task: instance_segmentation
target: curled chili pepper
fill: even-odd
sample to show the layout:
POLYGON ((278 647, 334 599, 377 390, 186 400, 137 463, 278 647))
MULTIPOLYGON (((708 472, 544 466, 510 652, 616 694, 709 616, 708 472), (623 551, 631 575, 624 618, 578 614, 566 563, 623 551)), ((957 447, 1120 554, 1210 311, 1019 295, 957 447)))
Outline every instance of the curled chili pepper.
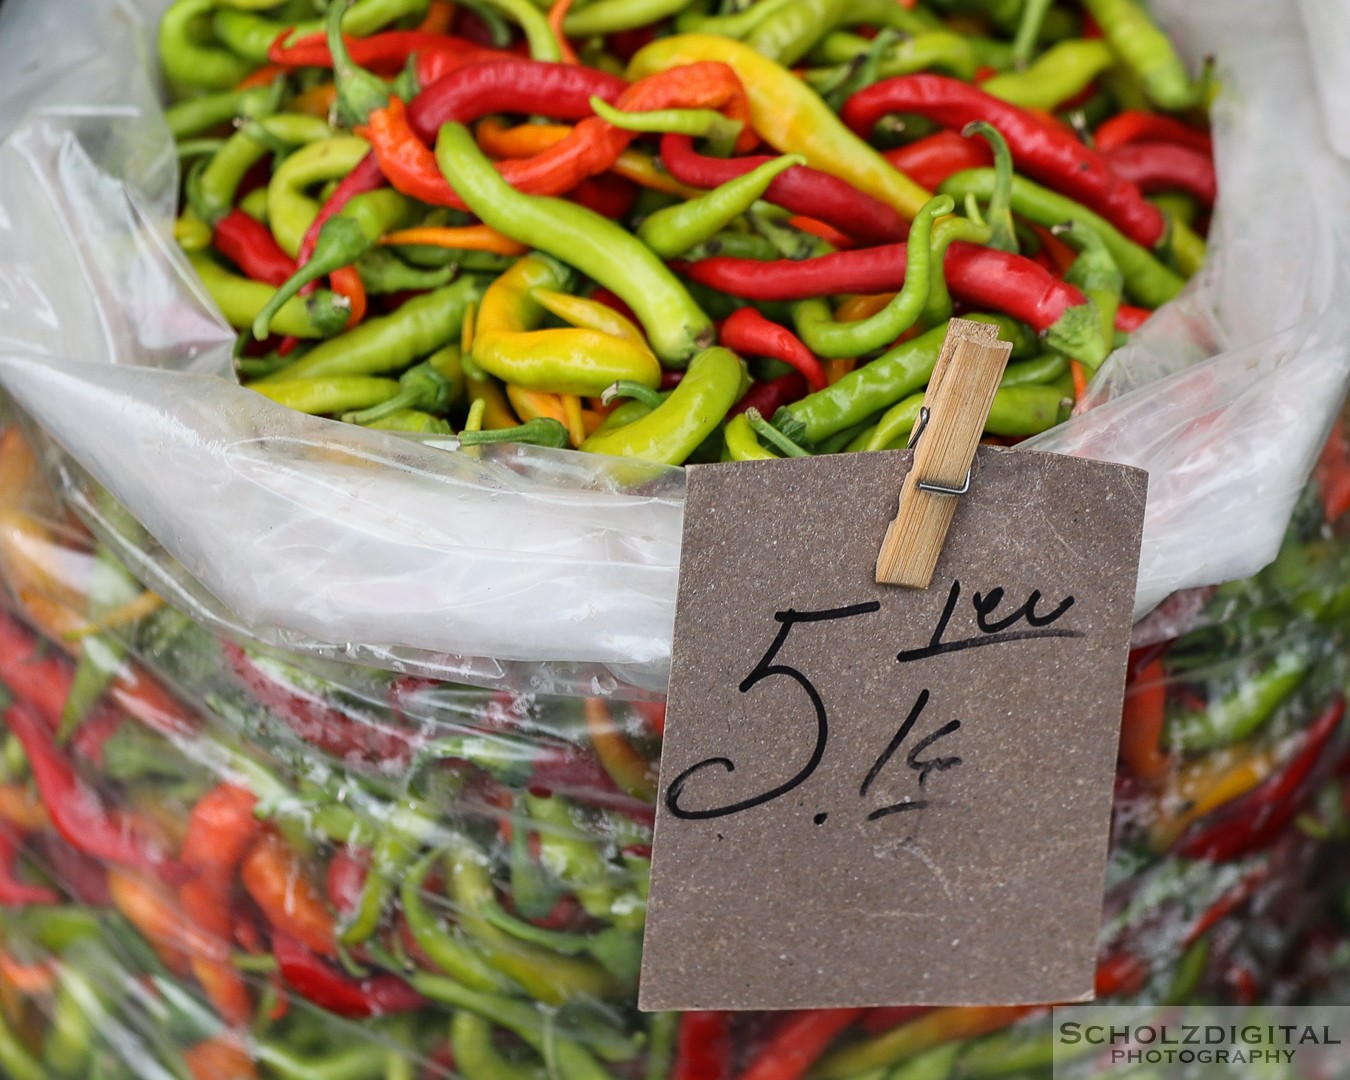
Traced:
POLYGON ((828 1048, 835 1038, 863 1014, 863 1008, 808 1010, 792 1014, 784 1018, 764 1045, 739 1074, 738 1080, 800 1080, 828 1048))
POLYGON ((296 262, 280 248, 267 226, 240 210, 235 209, 217 222, 213 234, 213 246, 250 278, 274 286, 282 286, 296 271, 296 262))
MULTIPOLYGON (((786 328, 769 320, 752 307, 740 308, 722 323, 719 337, 723 345, 744 356, 767 357, 792 365, 812 391, 822 390, 827 384, 824 371, 819 360, 796 335, 786 328)), ((760 408, 761 414, 771 416, 777 405, 768 409, 760 408)), ((744 399, 735 408, 743 412, 744 399)))
POLYGON ((677 1031, 675 1053, 669 1080, 732 1080, 733 1068, 732 1014, 719 1011, 689 1011, 681 1014, 677 1031))
POLYGON ((979 139, 965 136, 954 130, 942 130, 899 148, 883 152, 887 161, 926 188, 934 189, 950 176, 966 169, 993 166, 993 158, 987 145, 979 139))
POLYGON ((1209 156, 1190 147, 1171 143, 1133 142, 1105 153, 1106 160, 1117 174, 1135 184, 1147 195, 1175 191, 1190 195, 1207 207, 1212 207, 1217 196, 1217 181, 1213 161, 1209 156))
POLYGON ((327 1011, 346 1018, 358 1019, 416 1011, 430 1002, 401 977, 385 972, 358 979, 346 975, 309 950, 302 942, 283 932, 273 932, 272 947, 283 979, 305 999, 327 1011))

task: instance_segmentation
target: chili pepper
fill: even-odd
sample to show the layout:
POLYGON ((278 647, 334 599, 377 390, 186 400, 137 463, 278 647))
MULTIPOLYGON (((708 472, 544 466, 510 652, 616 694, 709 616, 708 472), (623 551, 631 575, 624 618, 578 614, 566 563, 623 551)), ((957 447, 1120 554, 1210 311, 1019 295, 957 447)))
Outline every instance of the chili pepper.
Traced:
POLYGON ((762 1047, 740 1073, 738 1080, 800 1080, 815 1063, 839 1034, 853 1024, 863 1013, 863 1008, 807 1010, 789 1015, 775 1028, 766 1045, 762 1047))
MULTIPOLYGON (((437 357, 445 359, 446 349, 426 362, 410 369, 399 377, 400 391, 396 396, 379 405, 342 416, 345 422, 369 425, 388 418, 395 413, 410 409, 426 412, 443 414, 448 410, 457 387, 454 381, 436 366, 437 357)), ((458 367, 459 353, 456 347, 453 352, 454 364, 458 367)))
POLYGON ((1210 750, 1246 738, 1258 730, 1303 681, 1313 664, 1313 657, 1306 647, 1293 646, 1280 651, 1264 669, 1246 678, 1229 694, 1211 701, 1200 711, 1186 713, 1170 718, 1167 729, 1167 743, 1171 748, 1188 753, 1210 750))
POLYGON ((724 451, 723 460, 739 461, 776 459, 778 455, 764 449, 758 439, 756 431, 748 418, 748 413, 752 411, 759 415, 758 411, 753 406, 729 419, 723 429, 724 451))
MULTIPOLYGON (((1048 228, 1069 220, 1082 222, 1102 239, 1125 278, 1125 290, 1140 302, 1153 307, 1160 306, 1177 295, 1184 284, 1182 278, 1159 262, 1150 252, 1126 238, 1106 220, 1085 207, 1017 175, 1012 183, 1012 207, 1015 214, 1048 228)), ((961 202, 969 195, 987 199, 995 188, 993 170, 977 169, 962 172, 948 178, 939 189, 961 202)))
POLYGON ((468 1080, 545 1080, 546 1075, 543 1068, 509 1059, 500 1054, 494 1043, 492 1026, 480 1017, 466 1010, 456 1010, 451 1018, 450 1029, 456 1070, 468 1080))
MULTIPOLYGON (((289 253, 298 254, 308 229, 320 208, 305 192, 310 185, 345 177, 359 165, 368 152, 367 142, 352 136, 334 136, 327 139, 305 145, 286 158, 274 172, 268 186, 268 212, 269 224, 280 246, 289 253)), ((309 259, 297 259, 302 267, 309 259)))
POLYGON ((1084 6, 1099 26, 1112 48, 1142 83, 1147 96, 1164 110, 1177 111, 1193 106, 1198 100, 1200 87, 1192 83, 1181 59, 1169 38, 1154 24, 1145 10, 1133 0, 1084 0, 1084 6))
POLYGON ((447 124, 438 139, 437 160, 471 208, 486 224, 568 261, 623 298, 637 314, 657 355, 671 364, 685 361, 712 336, 711 324, 680 283, 648 249, 619 226, 587 210, 561 200, 526 195, 512 190, 477 148, 470 133, 459 124, 447 124))
POLYGON ((481 295, 481 285, 474 277, 465 277, 444 288, 407 300, 394 314, 368 320, 353 330, 318 345, 303 357, 275 374, 252 384, 254 390, 267 383, 341 375, 369 375, 402 369, 450 343, 459 335, 466 308, 481 295))
POLYGON ((600 432, 588 438, 581 448, 589 452, 674 464, 682 463, 718 425, 742 394, 746 377, 743 362, 727 349, 713 348, 697 354, 691 362, 685 376, 662 405, 645 417, 613 432, 600 432))
POLYGON ((690 1011, 680 1014, 678 1025, 673 1063, 670 1073, 670 1080, 731 1080, 733 1073, 733 1045, 731 1025, 732 1014, 719 1011, 690 1011))
POLYGON ((5 712, 6 725, 22 745, 40 794, 58 833, 77 850, 114 864, 146 869, 170 880, 181 873, 181 866, 171 859, 158 839, 140 818, 105 806, 97 793, 76 774, 71 764, 58 748, 50 732, 25 706, 13 704, 5 712))
MULTIPOLYGON (((1072 234, 1081 246, 1081 251, 1063 278, 1066 283, 1080 288, 1097 312, 1100 323, 1102 341, 1109 342, 1113 340, 1116 317, 1123 287, 1123 277, 1105 244, 1090 227, 1070 220, 1053 228, 1052 232, 1057 238, 1072 234)), ((1101 355, 1074 358, 1085 366, 1089 375, 1095 372, 1105 354, 1101 355)))
MULTIPOLYGON (((334 116, 345 126, 363 122, 372 111, 385 105, 389 98, 389 89, 385 82, 365 70, 348 53, 341 26, 345 7, 341 2, 329 6, 324 26, 324 32, 333 70, 337 94, 334 106, 334 116)), ((281 42, 278 38, 273 47, 281 42)))
POLYGON ((1325 761, 1326 752, 1344 714, 1345 704, 1343 696, 1338 696, 1315 718, 1302 735, 1302 743, 1295 755, 1286 765, 1243 796, 1228 803, 1197 823, 1174 846, 1173 851, 1182 857, 1218 861, 1229 861, 1261 849, 1271 842, 1300 810, 1310 792, 1307 782, 1320 762, 1325 761))
MULTIPOLYGON (((178 897, 185 916, 204 935, 224 944, 231 939, 233 926, 232 897, 235 871, 262 828, 253 814, 258 802, 250 791, 223 783, 199 799, 189 816, 181 854, 182 862, 198 876, 180 886, 178 897)), ((226 1022, 236 1027, 246 1024, 252 1015, 251 997, 240 973, 229 960, 223 944, 218 955, 191 955, 191 967, 212 1005, 226 1022)))
POLYGON ((637 111, 629 111, 611 106, 598 97, 592 97, 591 105, 597 116, 613 126, 629 131, 640 132, 665 133, 708 140, 713 153, 721 158, 731 153, 743 132, 744 122, 725 116, 711 108, 673 108, 637 111))
MULTIPOLYGON (((996 392, 984 429, 987 434, 1024 437, 1045 431, 1066 417, 1072 398, 1066 399, 1064 390, 1054 384, 1001 386, 996 392)), ((855 439, 847 449, 875 451, 899 448, 909 439, 923 403, 921 393, 902 401, 883 414, 873 429, 855 439)))
MULTIPOLYGON (((207 255, 189 255, 189 261, 207 292, 230 325, 239 328, 248 327, 276 291, 271 286, 230 273, 207 255)), ((271 322, 276 331, 291 336, 309 339, 325 337, 337 332, 345 325, 350 313, 350 303, 330 292, 320 291, 307 298, 294 298, 280 309, 271 322)))
POLYGON ((23 832, 30 832, 46 830, 50 827, 50 818, 41 802, 33 798, 26 785, 11 783, 0 785, 0 821, 8 824, 23 832))
POLYGON ((795 165, 801 165, 805 159, 791 154, 771 160, 695 199, 659 210, 643 219, 636 233, 651 249, 664 258, 674 258, 695 244, 706 240, 749 210, 771 184, 774 178, 795 165))
POLYGON ((376 246, 358 260, 356 267, 367 293, 386 295, 409 292, 422 292, 444 287, 456 278, 460 269, 454 263, 438 269, 424 269, 410 266, 392 252, 376 246))
MULTIPOLYGON (((890 343, 915 324, 930 297, 931 241, 934 219, 951 212, 956 204, 950 197, 938 196, 928 202, 913 221, 907 243, 906 266, 903 287, 882 310, 869 318, 852 323, 837 323, 827 301, 810 298, 798 304, 794 311, 794 320, 798 334, 813 353, 826 357, 857 356, 890 343)), ((941 273, 940 261, 936 273, 941 273)))
POLYGON ((460 432, 458 437, 460 445, 465 447, 504 443, 516 443, 561 449, 570 445, 570 437, 566 426, 558 420, 540 417, 518 426, 484 430, 465 430, 460 432))
MULTIPOLYGON (((541 947, 566 956, 589 954, 613 977, 618 985, 630 990, 636 986, 641 960, 641 938, 636 931, 610 927, 594 932, 569 933, 545 928, 510 916, 495 899, 484 898, 481 909, 483 916, 491 926, 523 942, 541 947)), ((560 901, 558 906, 565 910, 570 910, 565 902, 560 901)))
POLYGON ((374 934, 397 887, 397 879, 414 862, 423 842, 431 834, 432 826, 418 811, 416 801, 406 799, 393 808, 388 819, 381 823, 381 830, 372 847, 371 859, 355 909, 339 929, 339 941, 346 946, 360 945, 374 934))
MULTIPOLYGON (((374 245, 376 238, 369 236, 358 220, 338 214, 323 226, 314 252, 310 259, 277 289, 274 295, 258 314, 251 326, 253 337, 261 341, 268 336, 272 319, 284 304, 299 293, 303 286, 352 264, 374 245)), ((246 335, 240 338, 241 343, 246 340, 246 335)))
POLYGON ((1105 153, 1105 158, 1113 170, 1148 194, 1173 191, 1180 191, 1192 196, 1206 207, 1211 207, 1217 195, 1217 184, 1214 166, 1210 157, 1187 146, 1163 142, 1132 142, 1105 153))
POLYGON ((215 0, 175 0, 162 15, 158 29, 157 52, 166 77, 171 83, 222 91, 231 89, 249 74, 253 66, 248 59, 218 45, 201 43, 195 31, 196 24, 215 9, 215 0))
POLYGON ((272 401, 295 411, 312 415, 341 415, 350 411, 372 408, 396 398, 400 391, 399 383, 390 379, 368 376, 333 375, 292 379, 268 379, 252 383, 250 388, 272 401))
POLYGON ((109 868, 107 872, 108 891, 112 901, 118 910, 154 948, 166 967, 181 977, 188 974, 191 957, 204 957, 220 962, 228 958, 228 943, 202 931, 181 909, 174 893, 157 882, 121 869, 109 868))
POLYGON ((678 13, 687 6, 685 0, 595 0, 579 10, 569 12, 562 27, 570 38, 583 38, 605 36, 646 27, 678 13))
MULTIPOLYGON (((399 70, 417 55, 432 52, 443 52, 455 56, 473 56, 479 58, 491 54, 480 46, 466 39, 421 29, 384 31, 364 38, 344 34, 345 48, 353 64, 391 74, 399 70)), ((326 33, 315 33, 302 38, 276 39, 269 48, 268 58, 274 63, 290 68, 311 67, 332 68, 334 64, 326 33)))
POLYGON ((1209 133, 1192 127, 1173 117, 1141 110, 1125 110, 1102 122, 1092 134, 1098 150, 1106 154, 1133 143, 1168 143, 1184 146, 1212 160, 1213 156, 1213 140, 1209 133))
POLYGON ((1120 745, 1121 760, 1133 775, 1145 780, 1155 780, 1169 768, 1170 759, 1159 747, 1164 725, 1166 690, 1164 679, 1164 668, 1161 659, 1155 659, 1138 672, 1127 687, 1124 703, 1120 745))
POLYGON ((854 95, 845 105, 840 116, 854 132, 866 137, 880 117, 895 112, 918 114, 952 128, 961 128, 981 119, 992 124, 1006 138, 1018 167, 1099 213, 1131 239, 1149 248, 1161 242, 1166 232, 1166 218, 1144 199, 1138 188, 1116 175, 1104 159, 1068 133, 1059 131, 1019 107, 1004 102, 981 89, 941 75, 922 73, 885 80, 854 95))
POLYGON ((445 928, 429 909, 423 896, 422 887, 431 868, 440 857, 440 852, 430 852, 408 871, 399 887, 403 911, 409 930, 418 946, 436 967, 467 987, 485 991, 499 991, 510 985, 505 977, 488 964, 480 950, 469 945, 455 927, 445 928))
POLYGON ((978 55, 973 43, 967 36, 941 29, 910 34, 886 30, 871 41, 858 35, 836 31, 827 35, 811 53, 811 58, 819 63, 839 65, 834 69, 815 69, 807 72, 806 79, 819 90, 825 89, 824 82, 834 83, 830 100, 833 107, 858 90, 883 78, 931 69, 942 70, 965 81, 974 78, 978 68, 978 55))
POLYGON ((197 179, 193 206, 208 223, 217 224, 233 208, 238 190, 252 168, 275 149, 315 143, 332 137, 332 131, 324 120, 297 113, 279 113, 254 120, 244 125, 230 137, 205 166, 197 179))
POLYGON ((295 261, 277 245, 269 229, 263 224, 236 208, 217 222, 213 232, 213 243, 216 249, 251 279, 276 287, 282 286, 296 271, 295 261))
POLYGON ((176 102, 165 109, 165 119, 175 140, 187 139, 240 118, 259 118, 275 112, 279 99, 279 87, 274 85, 241 90, 237 89, 176 102))
POLYGON ((607 707, 602 699, 588 697, 585 701, 584 710, 588 735, 598 758, 617 785, 630 795, 647 803, 655 800, 655 778, 646 759, 636 751, 615 725, 607 707))
POLYGON ((254 1057, 272 1074, 284 1080, 376 1080, 387 1075, 389 1048, 382 1040, 367 1040, 323 1056, 298 1052, 287 1040, 257 1040, 250 1046, 254 1057))
POLYGON ((380 242, 387 245, 409 245, 443 247, 458 250, 487 251, 505 255, 520 255, 529 250, 527 246, 510 239, 483 225, 452 227, 418 227, 398 230, 385 235, 380 242))
POLYGON ((183 1054, 184 1063, 194 1080, 257 1080, 257 1068, 248 1050, 233 1037, 223 1035, 201 1041, 187 1048, 183 1054))
POLYGON ((632 79, 693 62, 713 60, 728 64, 737 74, 747 93, 752 128, 781 152, 800 154, 813 167, 843 179, 856 188, 886 204, 908 219, 918 212, 929 194, 891 167, 875 150, 849 132, 824 102, 789 71, 739 42, 701 34, 686 34, 657 40, 640 51, 630 63, 628 74, 632 79))
POLYGON ((0 907, 21 907, 33 904, 57 904, 61 902, 61 896, 49 888, 24 881, 17 875, 17 862, 21 850, 7 827, 0 826, 0 907))
POLYGON ((311 256, 323 225, 334 216, 342 211, 357 196, 373 192, 385 186, 385 181, 374 153, 368 153, 337 185, 314 217, 305 232, 296 255, 298 265, 303 265, 311 256))
POLYGON ((900 31, 908 36, 921 33, 927 28, 921 20, 895 3, 848 0, 801 0, 795 3, 778 5, 758 19, 744 38, 745 43, 759 53, 785 66, 794 64, 831 30, 837 27, 862 23, 900 31))
POLYGON ((883 152, 887 161, 925 188, 934 189, 951 175, 967 169, 985 167, 993 164, 992 154, 978 139, 968 138, 952 130, 942 130, 899 148, 883 152))
POLYGON ((294 937, 312 952, 325 956, 335 956, 337 951, 334 920, 318 891, 309 880, 296 853, 287 842, 274 832, 266 830, 250 848, 241 865, 241 876, 245 888, 274 929, 274 945, 278 934, 294 937))
POLYGON ((824 371, 816 357, 797 336, 787 329, 767 319, 754 308, 747 307, 734 312, 722 325, 720 335, 721 343, 741 355, 768 357, 789 364, 802 376, 812 391, 824 389, 826 382, 824 371))
POLYGON ((1023 69, 998 74, 982 82, 981 89, 986 93, 1010 104, 1024 108, 1049 111, 1059 108, 1082 93, 1115 62, 1116 55, 1103 41, 1072 39, 1055 43, 1032 63, 1023 69))
MULTIPOLYGON (((235 8, 217 8, 212 19, 212 29, 217 39, 243 58, 254 63, 266 62, 274 42, 310 36, 324 31, 324 21, 316 19, 294 24, 277 21, 266 16, 235 8)), ((357 0, 347 6, 340 26, 345 33, 355 37, 368 36, 388 24, 408 16, 423 16, 427 7, 427 0, 357 0)))
POLYGON ((887 1033, 851 1044, 831 1054, 812 1073, 824 1080, 843 1080, 875 1068, 892 1065, 910 1056, 948 1042, 976 1037, 997 1031, 1038 1010, 1027 1006, 957 1007, 937 1008, 910 1022, 887 1033))
POLYGON ((303 997, 326 1011, 345 1018, 358 1019, 414 1011, 428 1004, 428 1000, 403 979, 389 973, 382 973, 359 979, 351 978, 329 964, 297 938, 279 931, 273 934, 272 945, 283 979, 303 997))
POLYGON ((73 682, 73 669, 67 659, 55 653, 44 652, 36 635, 6 613, 0 611, 0 684, 32 708, 51 731, 57 730, 65 703, 69 696, 73 682))

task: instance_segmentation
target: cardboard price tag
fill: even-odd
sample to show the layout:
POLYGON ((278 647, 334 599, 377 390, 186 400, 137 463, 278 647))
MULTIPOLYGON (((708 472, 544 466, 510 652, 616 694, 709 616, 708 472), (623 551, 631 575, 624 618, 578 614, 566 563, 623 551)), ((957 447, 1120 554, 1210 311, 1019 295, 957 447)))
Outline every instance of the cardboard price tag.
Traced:
POLYGON ((980 448, 967 491, 959 496, 927 589, 876 583, 876 559, 913 457, 909 451, 691 467, 640 996, 642 1009, 777 1009, 895 1004, 1018 1004, 1082 1000, 1091 997, 1120 715, 1147 476, 1129 467, 1052 455, 980 448))

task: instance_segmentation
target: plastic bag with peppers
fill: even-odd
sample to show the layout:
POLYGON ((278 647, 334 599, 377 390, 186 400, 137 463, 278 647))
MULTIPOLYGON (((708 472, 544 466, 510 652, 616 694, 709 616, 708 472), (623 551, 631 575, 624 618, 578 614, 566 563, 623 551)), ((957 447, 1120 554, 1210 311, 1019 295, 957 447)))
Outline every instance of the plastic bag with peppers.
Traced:
MULTIPOLYGON (((176 1076, 768 1077, 1044 1073, 1049 1051, 1042 1014, 1006 1009, 876 1009, 770 1016, 643 1017, 632 1010, 678 532, 677 470, 490 444, 462 451, 298 415, 227 379, 230 340, 166 238, 180 189, 151 89, 129 62, 138 28, 127 9, 13 2, 0 41, 39 67, 3 92, 16 126, 0 153, 0 270, 10 299, 0 377, 28 416, 0 445, 4 584, 0 682, 7 688, 0 842, 0 1068, 12 1076, 164 1074, 176 1076)), ((1173 594, 1139 629, 1123 728, 1116 836, 1102 935, 1099 994, 1117 1000, 1298 1000, 1334 989, 1341 795, 1346 453, 1334 438, 1300 502, 1297 495, 1345 386, 1342 315, 1335 309, 1343 168, 1326 147, 1305 71, 1304 34, 1265 11, 1180 11, 1167 21, 1194 48, 1215 48, 1226 88, 1215 110, 1223 191, 1204 273, 1104 365, 1074 417, 1039 444, 1146 465, 1154 486, 1139 610, 1173 594), (1297 142, 1298 153, 1269 154, 1270 132, 1297 142), (1292 176, 1301 199, 1268 204, 1292 176)), ((876 206, 914 195, 885 170, 868 200, 793 207, 790 181, 771 196, 795 217, 753 206, 693 259, 689 279, 732 286, 735 252, 808 254, 897 228, 876 206)), ((162 58, 172 83, 250 75, 277 48, 275 26, 319 13, 303 2, 270 11, 182 0, 169 13, 187 51, 162 58)), ((312 70, 287 84, 284 121, 263 78, 215 120, 211 95, 186 97, 169 121, 211 113, 197 152, 219 162, 232 118, 261 151, 244 168, 286 176, 332 95, 312 70)), ((368 258, 356 285, 459 291, 415 306, 435 313, 499 282, 526 279, 561 322, 602 315, 557 292, 558 263, 522 260, 496 236, 455 232, 506 247, 450 285, 442 267, 368 258)), ((861 127, 869 94, 913 103, 870 86, 914 46, 883 31, 904 15, 865 10, 880 40, 837 32, 812 44, 805 77, 861 127)), ((828 377, 801 342, 839 341, 843 311, 764 307, 724 321, 722 344, 797 364, 803 384, 828 377)), ((259 282, 283 269, 249 209, 281 236, 286 184, 260 202, 245 175, 209 241, 259 282)), ((990 173, 944 177, 952 162, 983 167, 985 150, 902 136, 891 158, 916 175, 948 153, 933 182, 986 199, 990 173)), ((275 328, 330 335, 360 304, 339 257, 326 288, 276 318, 275 328)), ((573 191, 574 201, 608 207, 656 251, 690 228, 649 196, 639 224, 612 179, 573 191)), ((676 28, 742 35, 753 49, 794 64, 792 27, 688 10, 676 28)), ((948 28, 1014 34, 1018 17, 934 3, 939 69, 973 55, 948 28)), ((461 15, 453 50, 475 63, 510 65, 511 26, 461 15)), ((351 15, 446 39, 443 7, 363 0, 351 15)), ((810 158, 826 125, 818 104, 782 136, 837 182, 872 186, 851 164, 810 158)), ((723 431, 728 453, 791 452, 800 414, 775 426, 723 431)), ((1120 4, 1088 4, 1111 44, 1070 43, 1091 65, 1125 58, 1120 4)), ((729 161, 694 152, 676 137, 646 144, 670 171, 699 169, 722 185, 729 161)), ((944 264, 958 302, 981 305, 975 257, 958 251, 944 264)), ((1126 290, 1143 299, 1173 271, 1129 254, 1126 290)), ((841 257, 878 291, 900 286, 894 262, 859 257, 841 257)), ((908 432, 890 407, 851 438, 884 447, 908 432)), ((654 75, 686 46, 671 38, 636 54, 629 75, 654 75)), ((502 4, 536 54, 557 46, 528 9, 502 4)), ((575 16, 617 52, 642 44, 604 24, 599 3, 575 16)), ((1033 231, 1047 283, 1073 267, 1052 236, 1033 231)), ((1055 388, 1066 363, 1022 334, 1028 363, 1055 388)), ((375 37, 351 54, 389 78, 394 39, 375 37)), ((687 199, 639 153, 615 169, 687 199)), ((347 71, 375 100, 372 141, 399 120, 377 86, 347 71)), ((775 401, 794 377, 757 365, 759 401, 775 401)), ((513 131, 483 120, 475 137, 506 155, 513 131)), ((399 390, 436 399, 436 379, 409 371, 399 390)), ((1094 123, 1099 148, 1122 138, 1128 117, 1094 123)), ((500 306, 474 323, 478 335, 511 333, 500 306)), ((445 178, 411 169, 406 181, 436 199, 445 178)), ((819 275, 822 264, 804 259, 762 280, 819 275)), ((1039 195, 1013 191, 1024 238, 1039 195)), ((446 166, 461 186, 489 184, 452 155, 446 166)), ((1000 92, 1051 91, 1009 71, 1000 92)), ((886 325, 913 297, 872 303, 886 325)), ((991 66, 1012 66, 1007 44, 982 46, 991 66)), ((723 44, 701 46, 700 61, 745 55, 723 44)), ((266 357, 248 356, 237 370, 265 380, 266 357)), ((1041 29, 1053 38, 1073 13, 1054 9, 1041 29)), ((1163 219, 1132 199, 1134 229, 1163 219)), ((512 384, 517 419, 540 402, 512 384)), ((225 264, 197 258, 208 292, 225 264)), ((1142 165, 1129 153, 1110 156, 1118 177, 1142 165)), ((203 235, 183 216, 177 236, 189 248, 203 235)), ((350 227, 331 244, 372 247, 350 227)))

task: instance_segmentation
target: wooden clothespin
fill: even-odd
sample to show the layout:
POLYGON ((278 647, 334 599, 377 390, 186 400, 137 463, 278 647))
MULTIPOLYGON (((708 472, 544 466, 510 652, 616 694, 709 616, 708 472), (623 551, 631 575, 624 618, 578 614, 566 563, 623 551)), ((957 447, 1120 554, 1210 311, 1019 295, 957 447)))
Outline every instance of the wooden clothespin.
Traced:
POLYGON ((997 326, 953 318, 925 395, 919 421, 910 440, 915 459, 900 492, 898 515, 888 528, 876 563, 876 582, 927 589, 956 508, 957 498, 968 490, 975 452, 1013 345, 999 340, 997 326))

